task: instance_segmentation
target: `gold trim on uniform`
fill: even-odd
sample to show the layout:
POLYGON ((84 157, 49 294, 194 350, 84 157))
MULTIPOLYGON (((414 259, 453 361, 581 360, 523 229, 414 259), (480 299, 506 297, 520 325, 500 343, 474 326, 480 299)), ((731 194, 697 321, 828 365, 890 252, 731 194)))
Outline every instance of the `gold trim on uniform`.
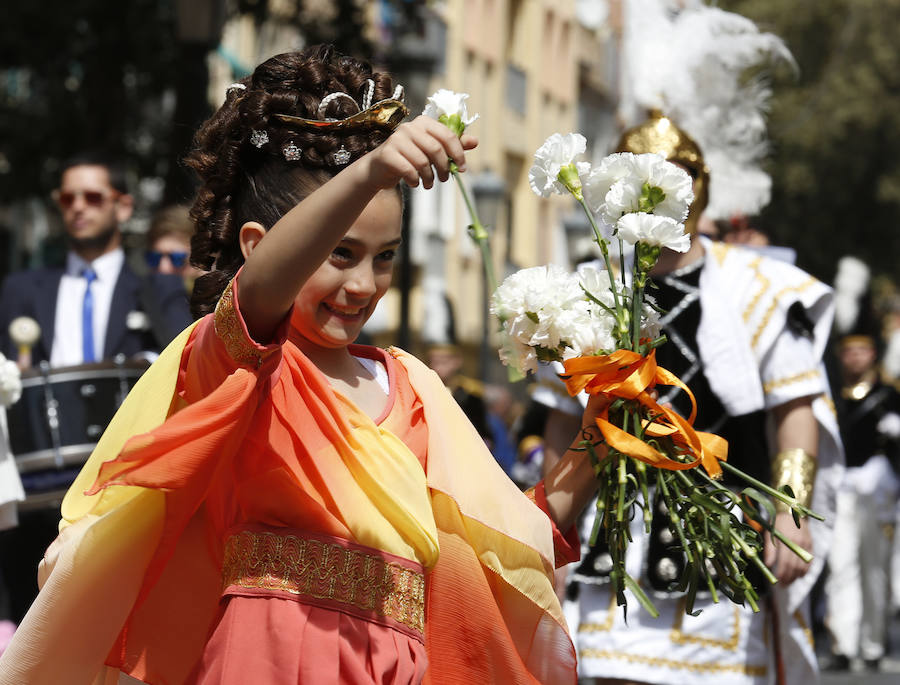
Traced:
MULTIPOLYGON (((772 460, 772 481, 775 487, 779 489, 785 485, 789 485, 799 503, 808 507, 812 501, 813 489, 817 467, 817 459, 800 448, 791 448, 780 451, 772 460)), ((775 507, 777 511, 789 511, 788 507, 779 500, 775 500, 775 507)))
POLYGON ((641 655, 627 654, 615 651, 586 648, 579 650, 579 658, 607 659, 611 660, 618 659, 632 663, 643 664, 648 666, 686 670, 699 673, 721 673, 725 672, 738 673, 755 677, 765 677, 768 669, 765 665, 759 666, 743 664, 703 663, 694 663, 686 661, 641 655))
MULTIPOLYGON (((729 672, 736 672, 755 677, 764 677, 768 673, 766 664, 756 666, 744 664, 698 663, 682 660, 668 659, 593 648, 581 648, 578 654, 579 658, 616 659, 652 666, 682 669, 694 672, 714 673, 729 672)), ((735 652, 740 642, 741 629, 740 610, 737 605, 733 606, 734 626, 733 634, 726 640, 709 637, 689 635, 682 632, 686 599, 682 597, 675 611, 675 618, 670 635, 670 641, 675 645, 696 644, 704 647, 721 648, 735 652)), ((613 630, 616 608, 616 595, 610 592, 610 603, 605 620, 601 623, 581 623, 578 628, 578 632, 607 632, 613 630)))
POLYGON ((745 309, 743 313, 743 319, 745 323, 749 322, 751 316, 763 295, 767 292, 772 282, 760 271, 759 267, 762 261, 762 257, 758 257, 749 264, 749 268, 753 269, 755 275, 755 279, 761 283, 760 288, 750 301, 745 309))
POLYGON ((711 246, 711 251, 721 267, 723 265, 729 253, 734 247, 724 242, 714 241, 711 246))
POLYGON ((752 337, 751 343, 751 347, 755 349, 764 330, 765 330, 777 308, 779 300, 787 294, 793 292, 798 294, 807 289, 818 282, 815 277, 809 277, 808 280, 796 286, 789 286, 776 293, 752 337))
POLYGON ((610 591, 610 604, 607 611, 607 617, 603 623, 580 623, 578 630, 580 632, 607 632, 611 630, 614 623, 616 607, 616 595, 610 591))
POLYGON ((794 375, 769 381, 763 384, 763 389, 766 394, 777 388, 783 387, 791 384, 813 379, 821 376, 821 369, 812 369, 794 375))
POLYGON ((803 632, 810 646, 814 648, 814 636, 812 631, 805 619, 801 610, 799 609, 794 612, 793 616, 803 632))
POLYGON ((679 602, 676 611, 676 618, 670 634, 670 641, 679 645, 696 644, 706 647, 714 647, 732 651, 736 650, 740 641, 740 612, 737 605, 733 605, 733 630, 731 636, 724 640, 719 638, 688 634, 682 631, 683 622, 686 606, 686 598, 682 598, 679 602))
POLYGON ((225 545, 223 567, 223 588, 230 586, 287 592, 300 598, 306 597, 331 602, 393 620, 424 636, 424 600, 425 582, 423 572, 387 560, 377 553, 368 553, 358 546, 346 547, 335 543, 293 535, 243 530, 228 537, 225 545))
POLYGON ((238 313, 235 308, 233 291, 234 279, 232 279, 226 287, 216 306, 214 317, 214 328, 216 333, 222 341, 229 355, 237 362, 258 368, 262 365, 263 357, 259 350, 255 348, 245 333, 241 325, 238 313))

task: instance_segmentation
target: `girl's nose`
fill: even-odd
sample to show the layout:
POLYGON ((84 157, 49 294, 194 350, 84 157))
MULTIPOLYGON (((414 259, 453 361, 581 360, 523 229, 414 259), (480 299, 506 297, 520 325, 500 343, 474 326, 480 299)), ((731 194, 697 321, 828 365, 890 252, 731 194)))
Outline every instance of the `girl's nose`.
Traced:
POLYGON ((348 292, 358 296, 371 296, 376 292, 375 275, 371 264, 367 263, 362 263, 352 270, 344 286, 348 292))

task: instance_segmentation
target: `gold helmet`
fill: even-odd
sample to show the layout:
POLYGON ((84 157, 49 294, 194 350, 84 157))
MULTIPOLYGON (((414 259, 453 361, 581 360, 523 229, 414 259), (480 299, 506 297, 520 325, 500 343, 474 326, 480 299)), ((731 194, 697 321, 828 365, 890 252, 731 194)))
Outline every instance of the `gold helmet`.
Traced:
POLYGON ((658 110, 652 110, 648 119, 639 125, 624 132, 616 148, 616 152, 629 152, 637 154, 656 153, 665 157, 668 161, 681 165, 691 174, 694 180, 693 189, 695 197, 685 224, 685 231, 696 234, 699 218, 708 204, 709 194, 709 170, 705 163, 700 149, 695 141, 658 110))

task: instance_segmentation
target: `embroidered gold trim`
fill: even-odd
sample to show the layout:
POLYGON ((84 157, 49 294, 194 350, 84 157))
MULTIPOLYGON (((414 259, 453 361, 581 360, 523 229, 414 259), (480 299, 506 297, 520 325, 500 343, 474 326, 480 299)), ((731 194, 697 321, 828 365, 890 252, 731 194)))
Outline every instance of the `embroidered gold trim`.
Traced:
POLYGON ((225 546, 223 566, 223 587, 236 586, 247 588, 284 591, 298 596, 322 599, 395 621, 424 636, 424 603, 425 581, 422 572, 384 559, 379 555, 325 541, 269 532, 242 531, 228 537, 225 546))
POLYGON ((766 328, 774 313, 781 298, 791 292, 799 293, 814 285, 818 280, 811 276, 808 280, 796 286, 789 286, 776 293, 752 337, 751 345, 754 349, 757 347, 759 339, 766 328))
POLYGON ((782 387, 792 384, 819 377, 822 375, 820 369, 812 369, 801 373, 786 377, 769 381, 763 384, 763 391, 767 394, 773 390, 782 387))
POLYGON ((767 673, 767 667, 763 665, 708 663, 694 663, 686 661, 641 655, 627 654, 616 651, 586 648, 579 650, 579 658, 606 659, 610 660, 619 659, 630 663, 634 663, 657 667, 688 670, 692 672, 705 673, 722 673, 726 672, 737 673, 757 677, 765 677, 767 673))
POLYGON ((728 254, 733 248, 731 245, 721 242, 713 242, 711 248, 713 254, 720 266, 724 264, 725 259, 727 258, 728 254))
POLYGON ((607 617, 603 623, 581 623, 578 628, 579 632, 606 632, 612 630, 615 617, 615 611, 617 606, 616 601, 616 595, 610 591, 610 603, 607 612, 607 617))
POLYGON ((678 645, 695 644, 707 647, 721 648, 730 651, 736 651, 740 641, 740 610, 736 605, 732 607, 733 612, 732 633, 726 640, 684 633, 682 629, 686 606, 686 598, 680 598, 676 611, 676 618, 669 636, 671 642, 678 645))
POLYGON ((801 628, 810 646, 814 648, 814 638, 813 633, 806 621, 800 609, 799 609, 794 612, 793 616, 801 628))
POLYGON ((756 280, 761 283, 760 288, 748 304, 743 313, 744 323, 748 322, 752 314, 762 297, 771 285, 771 281, 760 272, 759 267, 763 259, 760 257, 753 260, 748 267, 754 270, 756 280))
POLYGON ((233 287, 234 279, 232 279, 226 287, 216 306, 214 317, 214 326, 216 333, 222 341, 229 355, 238 363, 247 364, 257 368, 262 364, 262 355, 248 339, 243 330, 234 303, 233 287))

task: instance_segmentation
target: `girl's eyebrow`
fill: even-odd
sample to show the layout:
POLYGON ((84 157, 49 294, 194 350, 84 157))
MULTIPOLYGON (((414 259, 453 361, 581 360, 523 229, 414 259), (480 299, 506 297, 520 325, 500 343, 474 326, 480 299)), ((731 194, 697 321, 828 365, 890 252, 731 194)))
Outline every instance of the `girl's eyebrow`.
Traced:
MULTIPOLYGON (((343 237, 340 244, 360 245, 364 242, 358 239, 347 237, 343 237)), ((398 246, 402 243, 402 238, 399 238, 392 240, 385 243, 380 246, 382 248, 398 246)))

